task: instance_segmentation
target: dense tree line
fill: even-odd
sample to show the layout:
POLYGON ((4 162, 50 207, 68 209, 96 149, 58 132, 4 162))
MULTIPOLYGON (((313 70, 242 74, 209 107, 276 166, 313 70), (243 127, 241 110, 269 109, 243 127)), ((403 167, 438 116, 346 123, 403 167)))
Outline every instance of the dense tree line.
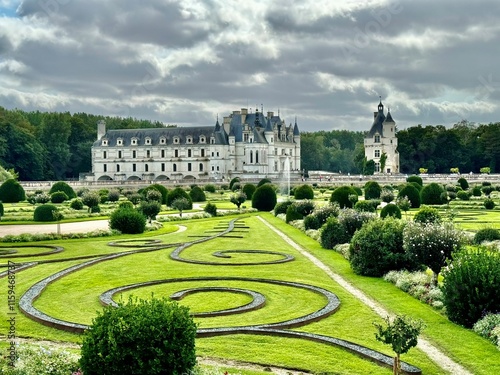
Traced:
POLYGON ((20 180, 28 181, 39 180, 58 180, 79 178, 79 173, 91 171, 91 147, 97 136, 97 122, 102 119, 106 121, 107 129, 122 129, 163 127, 163 123, 129 118, 109 117, 93 115, 84 113, 53 113, 36 111, 32 112, 27 112, 19 110, 6 110, 0 106, 0 165, 9 170, 14 169, 19 176, 20 180))

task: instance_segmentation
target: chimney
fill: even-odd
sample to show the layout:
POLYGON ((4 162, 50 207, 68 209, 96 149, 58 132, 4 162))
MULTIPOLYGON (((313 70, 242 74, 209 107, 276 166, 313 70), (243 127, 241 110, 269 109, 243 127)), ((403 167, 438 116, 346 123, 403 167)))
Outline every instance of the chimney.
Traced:
POLYGON ((272 118, 274 116, 274 112, 268 111, 267 114, 267 118, 272 118))
POLYGON ((106 131, 106 124, 104 120, 99 120, 97 124, 97 140, 99 140, 105 135, 106 131))

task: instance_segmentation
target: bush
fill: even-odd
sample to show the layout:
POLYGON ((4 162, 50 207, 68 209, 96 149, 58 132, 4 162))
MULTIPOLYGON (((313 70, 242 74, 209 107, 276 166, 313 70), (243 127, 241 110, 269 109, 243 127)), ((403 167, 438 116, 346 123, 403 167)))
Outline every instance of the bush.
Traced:
POLYGON ((309 215, 304 218, 304 226, 305 230, 313 229, 315 230, 320 229, 322 225, 319 220, 317 216, 313 214, 309 215))
POLYGON ((49 195, 59 191, 66 193, 66 194, 69 200, 70 199, 76 198, 76 194, 73 188, 63 181, 58 181, 52 185, 50 191, 49 190, 49 195))
POLYGON ((117 208, 110 216, 110 228, 117 230, 125 234, 132 234, 143 233, 145 229, 146 225, 146 218, 143 214, 138 211, 134 209, 124 208, 117 208))
POLYGON ((305 217, 306 216, 310 215, 314 210, 315 206, 313 201, 311 200, 303 200, 301 201, 295 201, 292 205, 299 214, 305 217))
POLYGON ((380 196, 382 201, 388 203, 389 203, 393 201, 395 197, 393 191, 388 189, 386 189, 384 188, 381 193, 380 196))
POLYGON ((133 203, 129 201, 123 201, 119 203, 118 208, 129 209, 133 209, 134 207, 133 203))
POLYGON ((294 189, 294 195, 295 199, 299 200, 302 199, 314 199, 314 192, 311 186, 307 184, 306 184, 299 186, 294 189))
POLYGON ((280 202, 275 205, 274 210, 274 215, 276 216, 280 214, 286 214, 286 212, 289 206, 293 204, 293 201, 289 200, 281 202, 280 202))
POLYGON ((288 206, 286 213, 286 222, 288 223, 292 221, 299 220, 303 219, 303 215, 299 213, 296 209, 296 207, 293 203, 292 205, 288 206))
POLYGON ((209 202, 205 205, 204 210, 204 211, 208 213, 212 216, 214 217, 217 216, 217 207, 216 205, 209 202))
POLYGON ((473 326, 473 330, 481 336, 487 339, 496 345, 497 345, 499 337, 498 336, 491 334, 495 327, 500 327, 500 313, 492 314, 491 313, 485 315, 482 319, 478 320, 473 326))
POLYGON ((421 223, 440 223, 442 219, 441 216, 436 208, 432 207, 422 207, 414 216, 414 221, 421 223))
POLYGON ((416 175, 411 175, 413 176, 409 176, 406 181, 409 183, 413 183, 412 182, 419 184, 421 186, 423 186, 423 181, 421 177, 416 175))
POLYGON ((205 184, 204 190, 207 192, 214 193, 216 192, 216 188, 215 185, 211 184, 207 184, 206 186, 205 184))
POLYGON ((358 186, 351 186, 354 191, 355 191, 357 196, 362 196, 363 194, 363 193, 362 189, 358 186))
POLYGON ((350 248, 350 260, 351 267, 356 274, 379 277, 392 270, 400 270, 405 269, 410 271, 417 270, 420 266, 403 250, 403 232, 405 225, 405 221, 393 218, 388 218, 383 220, 377 219, 370 221, 355 233, 351 241, 350 248))
POLYGON ((95 192, 90 192, 90 191, 84 193, 81 198, 84 205, 85 205, 89 208, 89 212, 91 211, 91 207, 93 207, 98 206, 98 205, 100 201, 100 196, 95 192))
POLYGON ((468 181, 464 178, 462 177, 460 178, 459 178, 457 182, 460 186, 462 190, 467 190, 469 187, 468 181))
POLYGON ((434 205, 439 205, 447 202, 443 198, 444 189, 440 184, 436 183, 431 183, 425 186, 424 186, 420 193, 421 199, 421 204, 434 205))
POLYGON ((119 200, 120 196, 120 192, 117 190, 112 190, 108 192, 108 201, 113 202, 117 202, 119 200))
POLYGON ((183 188, 178 187, 168 192, 167 201, 167 206, 172 207, 172 203, 177 199, 184 198, 188 200, 191 204, 189 208, 185 208, 188 209, 192 209, 192 201, 189 195, 183 188))
POLYGON ((350 195, 357 195, 356 191, 351 187, 349 186, 343 186, 336 188, 332 193, 330 200, 330 202, 334 203, 337 202, 341 209, 342 208, 351 208, 353 207, 353 203, 349 198, 350 195))
POLYGON ((188 309, 166 299, 153 299, 149 301, 129 299, 127 304, 120 303, 118 308, 108 306, 94 318, 91 326, 84 334, 82 343, 80 364, 84 375, 105 375, 140 374, 148 375, 165 374, 173 374, 177 375, 190 373, 196 364, 195 339, 197 327, 189 313, 188 309))
POLYGON ((365 200, 380 198, 380 195, 382 190, 378 182, 374 181, 369 181, 365 184, 364 188, 364 192, 365 200))
POLYGON ((54 215, 58 212, 58 210, 56 206, 52 204, 44 204, 37 207, 34 212, 34 221, 47 222, 56 221, 56 219, 54 215))
POLYGON ((489 196, 494 189, 492 186, 483 186, 481 189, 482 193, 486 195, 487 196, 489 196))
POLYGON ((232 179, 231 180, 229 184, 229 190, 234 191, 233 189, 233 185, 236 183, 240 184, 240 178, 238 177, 236 177, 232 179))
POLYGON ((52 193, 50 197, 51 202, 56 204, 58 203, 62 203, 67 200, 68 200, 68 196, 65 192, 61 191, 57 191, 53 193, 52 193))
POLYGON ((340 223, 338 219, 334 217, 330 217, 326 222, 321 228, 320 235, 320 242, 322 247, 326 249, 332 249, 338 244, 349 242, 350 237, 346 231, 344 226, 340 223))
POLYGON ((257 185, 257 188, 264 185, 265 184, 269 183, 270 184, 272 183, 270 179, 264 178, 262 179, 261 179, 257 185))
POLYGON ((457 192, 457 195, 458 199, 465 201, 468 201, 470 198, 470 194, 466 191, 461 190, 457 192))
POLYGON ((251 200, 254 193, 256 189, 256 187, 254 184, 248 183, 244 185, 242 189, 243 193, 247 196, 247 199, 251 200))
POLYGON ((410 184, 405 184, 400 190, 399 188, 398 198, 399 198, 407 197, 409 200, 412 208, 419 208, 421 203, 419 190, 414 186, 410 184))
POLYGON ((22 186, 16 180, 12 179, 7 179, 0 187, 0 200, 4 203, 17 203, 25 200, 26 198, 25 192, 22 186))
POLYGON ((500 232, 498 229, 492 228, 483 228, 478 231, 474 236, 473 241, 474 244, 481 244, 482 242, 489 241, 493 241, 500 240, 500 232))
POLYGON ((491 182, 487 181, 483 181, 482 184, 483 187, 490 186, 492 185, 491 182))
POLYGON ((101 211, 101 209, 99 205, 94 206, 90 207, 90 212, 93 213, 100 213, 101 211))
POLYGON ((488 198, 484 200, 483 204, 486 209, 490 210, 494 208, 495 207, 495 203, 492 199, 488 198))
POLYGON ((357 211, 364 212, 375 212, 376 210, 371 200, 362 200, 364 201, 359 201, 354 205, 354 209, 357 211))
POLYGON ((494 313, 500 311, 500 270, 500 252, 491 252, 483 248, 472 250, 467 250, 454 254, 453 259, 449 267, 443 271, 444 280, 442 288, 444 296, 444 303, 449 319, 454 322, 469 328, 485 314, 490 312, 494 313))
POLYGON ((140 204, 139 209, 142 214, 148 218, 150 223, 151 223, 151 221, 156 219, 156 217, 159 213, 161 210, 161 203, 157 201, 151 200, 153 201, 142 201, 140 204))
POLYGON ((168 190, 164 185, 158 183, 150 185, 144 189, 144 193, 146 197, 147 195, 146 191, 151 190, 149 189, 154 189, 160 192, 162 197, 161 204, 167 204, 168 190))
POLYGON ((328 204, 330 205, 323 206, 316 209, 315 210, 313 214, 317 217, 321 225, 322 225, 331 217, 333 216, 337 218, 340 212, 339 206, 336 204, 328 204))
POLYGON ((241 189, 241 186, 239 182, 235 182, 232 186, 231 191, 237 191, 241 189))
POLYGON ((206 201, 206 197, 205 194, 201 188, 197 186, 195 186, 190 190, 189 195, 191 198, 192 202, 202 202, 206 201))
POLYGON ((84 205, 81 199, 80 198, 76 198, 72 200, 70 204, 70 208, 71 208, 75 210, 79 210, 83 209, 84 205))
POLYGON ((355 232, 361 228, 364 224, 371 220, 375 219, 377 217, 373 213, 363 212, 358 212, 353 209, 343 209, 339 214, 338 219, 345 229, 349 236, 349 239, 351 239, 355 232))
POLYGON ((380 217, 384 219, 389 216, 394 217, 400 219, 402 217, 400 208, 395 204, 388 204, 381 210, 380 217))
POLYGON ((264 184, 257 188, 253 195, 252 200, 252 207, 260 211, 269 211, 273 210, 277 202, 277 198, 275 190, 271 184, 264 184))
POLYGON ((482 194, 481 187, 477 186, 474 186, 472 190, 472 195, 476 197, 480 197, 482 194))

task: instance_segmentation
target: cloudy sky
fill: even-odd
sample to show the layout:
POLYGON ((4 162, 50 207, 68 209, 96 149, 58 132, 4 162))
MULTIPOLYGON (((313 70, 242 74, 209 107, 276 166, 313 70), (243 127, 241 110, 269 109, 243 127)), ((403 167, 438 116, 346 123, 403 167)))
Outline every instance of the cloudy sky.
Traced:
POLYGON ((334 129, 369 130, 380 95, 400 129, 419 124, 451 125, 463 119, 481 123, 500 122, 500 1, 496 0, 388 0, 145 0, 0 0, 0 107, 28 110, 82 112, 107 115, 131 116, 182 125, 214 125, 217 114, 221 117, 243 107, 278 112, 290 123, 296 115, 301 132, 334 129))

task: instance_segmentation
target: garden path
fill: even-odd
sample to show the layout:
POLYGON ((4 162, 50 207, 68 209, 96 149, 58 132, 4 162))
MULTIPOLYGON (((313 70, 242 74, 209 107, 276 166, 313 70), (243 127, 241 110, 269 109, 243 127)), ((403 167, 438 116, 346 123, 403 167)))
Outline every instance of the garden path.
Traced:
MULTIPOLYGON (((316 266, 322 270, 332 279, 354 296, 370 308, 376 313, 383 318, 392 315, 375 301, 370 298, 360 290, 356 288, 339 275, 335 273, 326 265, 289 237, 260 216, 257 216, 261 221, 276 233, 286 242, 307 258, 316 266)), ((474 375, 454 361, 427 340, 419 336, 417 347, 429 356, 440 367, 454 375, 474 375)))

